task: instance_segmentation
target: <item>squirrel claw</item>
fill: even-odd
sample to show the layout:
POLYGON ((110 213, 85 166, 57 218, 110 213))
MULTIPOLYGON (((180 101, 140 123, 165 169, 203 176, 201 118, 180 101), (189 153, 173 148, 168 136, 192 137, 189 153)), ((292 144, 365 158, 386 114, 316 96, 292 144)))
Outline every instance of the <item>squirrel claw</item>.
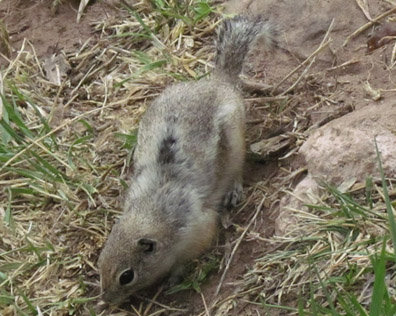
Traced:
POLYGON ((232 190, 231 190, 226 194, 223 202, 224 206, 228 209, 230 209, 238 205, 244 198, 242 183, 239 181, 235 181, 232 190))

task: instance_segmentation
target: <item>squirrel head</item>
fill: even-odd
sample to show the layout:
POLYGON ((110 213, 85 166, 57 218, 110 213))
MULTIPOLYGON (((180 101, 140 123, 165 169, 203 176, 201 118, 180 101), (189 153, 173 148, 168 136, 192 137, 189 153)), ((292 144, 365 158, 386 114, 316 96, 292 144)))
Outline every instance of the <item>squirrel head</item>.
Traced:
POLYGON ((148 224, 137 227, 137 221, 130 214, 126 214, 115 224, 98 261, 101 281, 102 298, 107 302, 116 304, 120 303, 130 295, 139 290, 148 287, 166 275, 171 269, 174 264, 174 257, 166 254, 173 251, 171 243, 173 239, 172 233, 163 229, 160 225, 148 224), (143 228, 148 226, 148 230, 143 228))
POLYGON ((194 206, 186 190, 180 190, 170 189, 170 186, 164 186, 155 193, 138 196, 130 194, 126 200, 124 214, 114 226, 98 260, 101 282, 102 298, 109 303, 118 304, 135 292, 148 287, 169 274, 182 255, 179 247, 189 214, 194 206))

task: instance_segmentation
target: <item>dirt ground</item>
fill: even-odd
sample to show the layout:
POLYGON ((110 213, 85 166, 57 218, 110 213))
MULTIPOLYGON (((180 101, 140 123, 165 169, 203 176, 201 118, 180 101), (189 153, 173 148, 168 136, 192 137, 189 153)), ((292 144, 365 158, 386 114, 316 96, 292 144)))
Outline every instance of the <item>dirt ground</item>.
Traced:
POLYGON ((28 39, 33 46, 38 57, 45 57, 61 50, 69 50, 76 49, 89 39, 95 40, 95 36, 91 29, 90 23, 97 21, 108 16, 109 7, 100 3, 90 6, 81 22, 77 25, 76 20, 79 1, 70 1, 62 3, 55 11, 52 7, 52 1, 47 1, 5 0, 0 3, 0 16, 3 21, 7 25, 12 47, 15 49, 13 57, 22 45, 24 39, 28 39))
MULTIPOLYGON (((246 71, 254 80, 275 86, 278 91, 292 92, 301 72, 297 72, 285 80, 282 80, 295 68, 307 69, 310 75, 299 83, 304 89, 295 89, 300 98, 288 108, 295 114, 293 121, 287 116, 272 120, 266 119, 271 115, 265 98, 260 100, 260 95, 245 93, 248 115, 248 145, 281 134, 293 133, 298 122, 310 126, 317 124, 322 125, 329 120, 364 106, 373 106, 385 99, 393 98, 395 93, 395 46, 396 24, 394 15, 390 15, 367 27, 344 43, 355 31, 391 8, 390 1, 369 0, 367 9, 359 7, 358 2, 341 0, 323 1, 312 0, 302 1, 288 0, 246 1, 230 0, 225 3, 227 12, 251 12, 263 14, 279 27, 279 46, 271 56, 258 51, 253 54, 246 71), (327 38, 329 42, 320 50, 311 66, 309 56, 319 48, 331 25, 332 29, 327 38)), ((13 52, 10 59, 15 57, 26 38, 30 42, 40 60, 58 51, 78 50, 87 40, 97 41, 101 34, 92 31, 94 22, 106 19, 115 20, 120 12, 99 0, 88 6, 80 24, 75 23, 79 1, 65 1, 53 12, 50 1, 3 0, 0 4, 0 17, 8 28, 13 52)), ((270 196, 250 233, 245 238, 232 261, 221 292, 222 298, 233 294, 241 277, 249 268, 257 257, 271 247, 262 240, 273 235, 278 203, 282 195, 278 190, 282 184, 292 188, 299 176, 288 179, 288 175, 303 165, 295 152, 288 152, 288 146, 262 159, 249 157, 245 173, 245 190, 248 196, 260 185, 273 181, 271 190, 267 192, 270 196), (261 237, 256 239, 255 233, 261 237)), ((202 294, 190 291, 163 297, 160 302, 188 310, 188 315, 196 315, 202 312, 204 302, 209 302, 214 295, 222 272, 211 274, 202 288, 202 294)), ((241 233, 234 228, 225 229, 215 253, 220 256, 228 253, 241 233)), ((237 226, 245 227, 260 201, 252 199, 242 211, 233 213, 230 220, 237 226)), ((287 315, 287 312, 269 311, 240 305, 228 315, 287 315)), ((149 297, 155 294, 154 290, 147 293, 149 297)), ((172 315, 187 314, 175 311, 172 315)), ((289 297, 292 305, 296 298, 289 297)), ((92 278, 98 282, 98 274, 92 278)), ((292 141, 303 141, 303 137, 292 141)), ((97 294, 96 288, 91 294, 97 294)))

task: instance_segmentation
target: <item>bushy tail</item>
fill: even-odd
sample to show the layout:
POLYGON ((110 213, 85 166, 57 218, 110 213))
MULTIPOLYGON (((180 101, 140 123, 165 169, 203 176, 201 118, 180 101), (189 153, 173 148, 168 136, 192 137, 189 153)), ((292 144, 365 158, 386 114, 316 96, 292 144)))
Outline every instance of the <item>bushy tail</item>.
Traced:
POLYGON ((216 45, 215 69, 214 74, 221 79, 235 83, 238 79, 238 77, 242 70, 244 60, 249 51, 250 47, 258 41, 263 42, 265 49, 269 50, 276 46, 277 31, 268 21, 259 16, 255 17, 241 16, 240 15, 224 21, 218 30, 216 45))

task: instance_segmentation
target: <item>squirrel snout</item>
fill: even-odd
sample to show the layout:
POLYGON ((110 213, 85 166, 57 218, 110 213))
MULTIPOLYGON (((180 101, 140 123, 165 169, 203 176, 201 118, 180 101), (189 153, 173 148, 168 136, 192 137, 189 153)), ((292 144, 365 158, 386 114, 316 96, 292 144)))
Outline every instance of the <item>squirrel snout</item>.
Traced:
POLYGON ((111 295, 110 292, 102 289, 101 294, 101 299, 106 303, 104 304, 111 305, 116 305, 122 302, 123 298, 118 292, 117 296, 111 295))

